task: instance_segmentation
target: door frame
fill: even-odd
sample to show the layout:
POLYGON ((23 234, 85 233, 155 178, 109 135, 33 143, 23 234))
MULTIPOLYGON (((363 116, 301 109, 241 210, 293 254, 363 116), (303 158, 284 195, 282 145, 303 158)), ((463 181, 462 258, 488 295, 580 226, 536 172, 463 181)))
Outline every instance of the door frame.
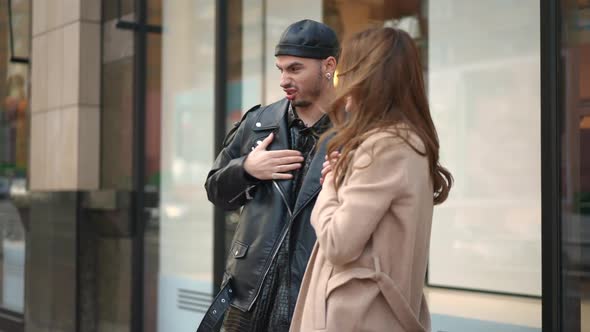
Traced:
POLYGON ((541 237, 542 255, 542 328, 544 332, 560 331, 563 322, 561 312, 562 305, 561 282, 561 197, 560 193, 561 183, 561 147, 560 140, 561 116, 560 109, 563 99, 563 90, 560 55, 561 49, 561 13, 560 0, 540 0, 541 60, 541 170, 542 233, 541 237))

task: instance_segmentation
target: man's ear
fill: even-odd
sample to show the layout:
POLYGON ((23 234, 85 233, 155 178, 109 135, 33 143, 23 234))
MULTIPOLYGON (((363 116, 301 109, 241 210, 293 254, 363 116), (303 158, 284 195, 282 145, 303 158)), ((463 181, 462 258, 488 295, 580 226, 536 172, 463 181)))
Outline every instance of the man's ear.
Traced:
POLYGON ((337 64, 337 61, 335 57, 331 56, 323 60, 323 66, 324 72, 328 72, 332 74, 335 72, 337 64))

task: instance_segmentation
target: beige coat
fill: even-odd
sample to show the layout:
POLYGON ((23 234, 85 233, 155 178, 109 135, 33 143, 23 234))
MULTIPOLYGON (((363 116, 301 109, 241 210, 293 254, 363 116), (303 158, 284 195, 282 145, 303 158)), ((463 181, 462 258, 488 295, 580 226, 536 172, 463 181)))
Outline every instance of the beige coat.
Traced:
MULTIPOLYGON (((389 133, 375 133, 365 140, 353 156, 351 169, 346 176, 344 183, 338 191, 334 189, 331 173, 327 177, 312 214, 311 221, 318 238, 306 271, 297 303, 290 332, 324 331, 334 332, 361 331, 396 331, 413 332, 430 331, 430 315, 423 293, 430 238, 433 208, 433 190, 427 158, 420 155, 400 139, 389 133)), ((409 139, 420 151, 424 151, 424 146, 416 135, 411 134, 409 139)))

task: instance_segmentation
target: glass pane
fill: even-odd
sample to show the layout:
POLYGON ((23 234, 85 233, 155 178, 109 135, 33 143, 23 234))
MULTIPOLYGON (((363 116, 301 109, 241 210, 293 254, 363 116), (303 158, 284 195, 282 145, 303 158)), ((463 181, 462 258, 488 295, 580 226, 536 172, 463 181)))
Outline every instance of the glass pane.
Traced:
POLYGON ((562 282, 563 306, 562 310, 564 331, 579 332, 590 330, 590 152, 590 28, 590 1, 570 1, 562 0, 563 15, 562 56, 564 90, 564 102, 562 106, 563 131, 562 142, 562 209, 562 282))
MULTIPOLYGON (((25 259, 26 231, 29 221, 29 210, 27 186, 28 152, 28 126, 29 66, 22 64, 17 64, 9 62, 11 57, 7 2, 0 2, 0 9, 0 308, 20 313, 24 312, 25 259)), ((30 37, 29 23, 30 7, 22 1, 14 1, 12 6, 13 12, 13 23, 15 42, 15 56, 28 56, 28 41, 30 37)))
POLYGON ((101 156, 101 184, 103 189, 109 189, 132 190, 132 174, 133 110, 133 91, 132 86, 133 58, 127 58, 103 65, 103 93, 102 122, 109 125, 101 126, 101 156))
MULTIPOLYGON (((78 196, 76 192, 34 192, 30 201, 30 226, 27 230, 27 242, 26 311, 26 328, 35 331, 54 331, 73 332, 77 331, 76 322, 78 297, 77 288, 79 284, 78 273, 82 268, 79 264, 77 247, 78 233, 78 196)), ((117 331, 110 328, 108 331, 117 331)), ((97 330, 101 332, 106 330, 97 330)))
POLYGON ((133 20, 133 16, 129 14, 131 14, 134 12, 135 0, 102 0, 103 22, 109 21, 121 17, 125 20, 133 20))
POLYGON ((107 189, 132 190, 132 159, 133 129, 133 72, 134 68, 133 61, 133 32, 116 28, 116 19, 103 23, 102 88, 102 100, 101 123, 105 124, 101 126, 101 189, 107 189))
POLYGON ((254 105, 260 104, 263 97, 263 67, 265 63, 263 31, 263 0, 232 0, 230 8, 230 23, 231 27, 229 48, 240 50, 242 52, 230 52, 230 70, 228 98, 228 115, 227 129, 231 128, 233 123, 241 118, 241 113, 254 105))
POLYGON ((456 183, 447 202, 436 209, 433 225, 428 283, 434 285, 537 296, 541 296, 541 239, 540 112, 540 17, 538 0, 526 0, 515 2, 477 2, 465 0, 430 1, 428 12, 429 32, 429 72, 428 79, 430 103, 434 120, 438 127, 442 150, 441 160, 453 173, 456 183))
POLYGON ((12 0, 12 14, 13 44, 14 50, 13 56, 21 58, 29 58, 30 53, 31 33, 31 0, 12 0))
MULTIPOLYGON (((212 259, 213 255, 213 209, 207 199, 203 184, 213 160, 214 136, 214 99, 215 1, 176 0, 163 2, 163 22, 166 29, 162 36, 161 113, 161 152, 159 232, 159 264, 157 304, 157 332, 195 330, 211 300, 213 285, 212 259)), ((157 70, 155 65, 149 70, 157 70)))
MULTIPOLYGON (((95 318, 97 331, 129 331, 131 323, 132 244, 132 231, 131 200, 133 169, 133 92, 134 56, 133 31, 116 29, 116 5, 118 1, 103 1, 102 47, 101 122, 100 191, 88 193, 95 199, 90 199, 91 210, 85 210, 89 219, 79 230, 83 235, 86 228, 93 227, 89 232, 94 245, 97 258, 94 277, 96 285, 96 301, 95 318)), ((122 0, 124 19, 132 19, 132 1, 122 0)))

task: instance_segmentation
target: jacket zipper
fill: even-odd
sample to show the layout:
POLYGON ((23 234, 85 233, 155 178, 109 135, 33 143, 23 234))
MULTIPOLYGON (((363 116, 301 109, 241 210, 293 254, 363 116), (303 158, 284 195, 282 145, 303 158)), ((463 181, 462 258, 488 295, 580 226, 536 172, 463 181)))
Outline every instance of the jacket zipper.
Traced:
POLYGON ((279 192, 280 195, 282 199, 286 206, 289 213, 289 216, 292 217, 292 212, 288 203, 283 192, 280 187, 277 183, 277 182, 273 180, 273 184, 279 192))
POLYGON ((257 186, 255 185, 249 185, 245 190, 241 192, 227 202, 230 204, 234 202, 236 200, 241 196, 244 194, 246 194, 248 197, 248 192, 253 188, 257 186))
POLYGON ((285 238, 292 223, 293 217, 292 212, 282 191, 279 185, 273 180, 273 184, 278 191, 284 203, 287 208, 289 216, 289 222, 283 230, 281 235, 280 240, 274 250, 270 263, 265 272, 257 288, 258 288, 255 296, 253 300, 249 306, 248 311, 250 311, 252 307, 255 303, 260 293, 262 288, 261 286, 266 278, 272 264, 285 238))

